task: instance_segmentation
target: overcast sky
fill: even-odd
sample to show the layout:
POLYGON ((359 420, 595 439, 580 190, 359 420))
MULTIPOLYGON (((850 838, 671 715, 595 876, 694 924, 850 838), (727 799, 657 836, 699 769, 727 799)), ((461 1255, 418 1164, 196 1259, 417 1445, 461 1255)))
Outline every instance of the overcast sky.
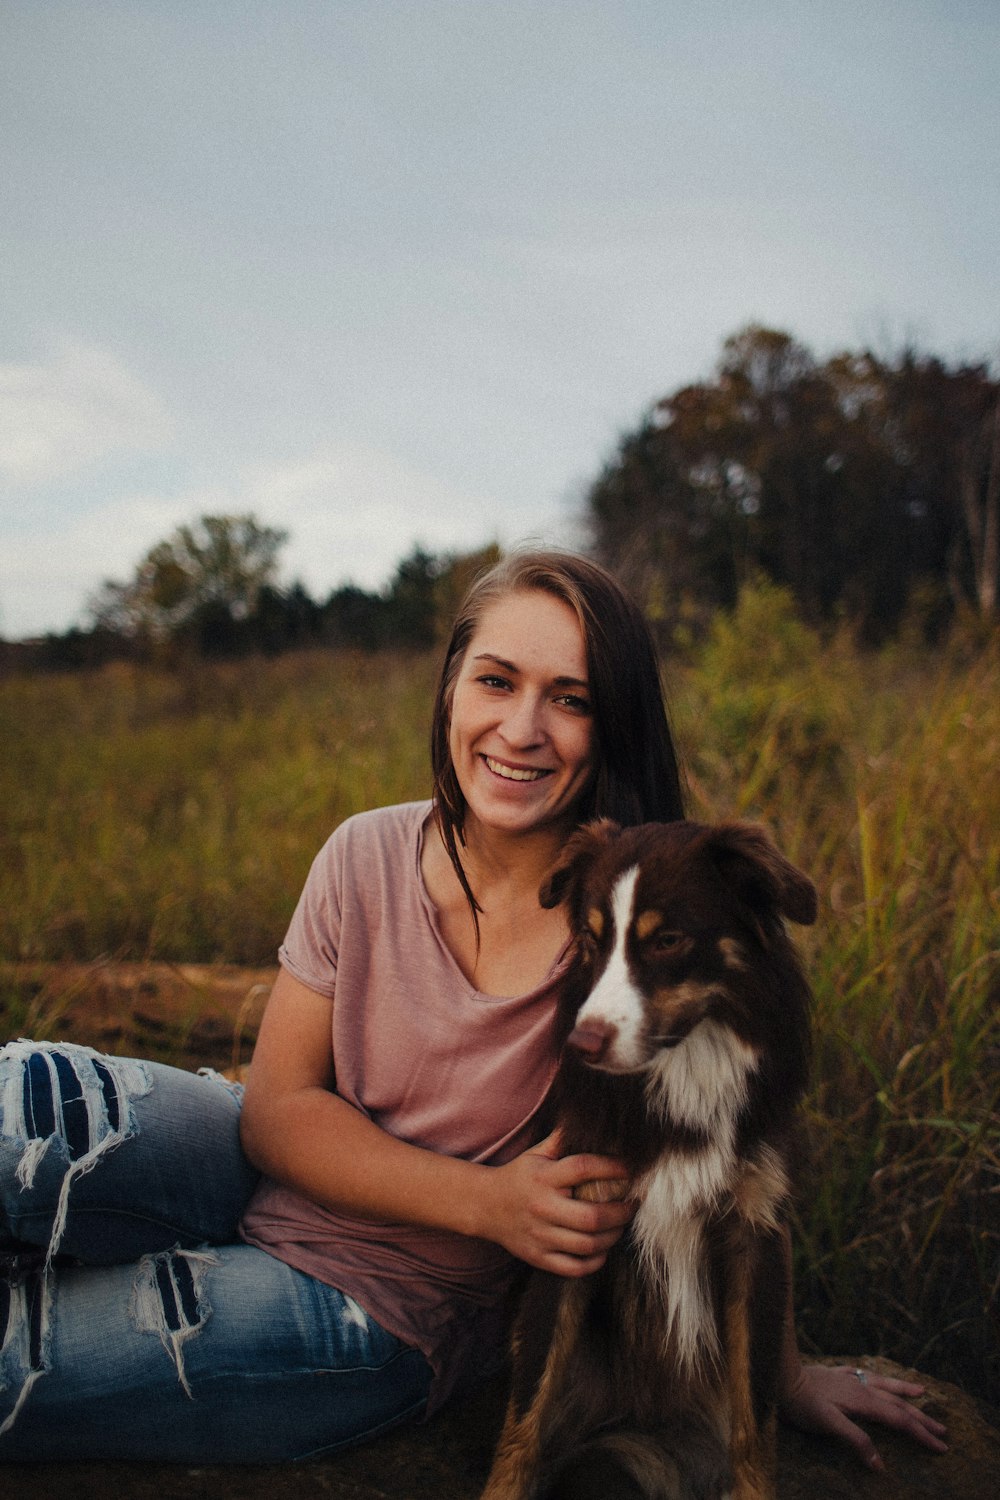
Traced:
POLYGON ((534 538, 573 544, 585 487, 655 398, 713 371, 724 338, 752 320, 788 330, 819 355, 869 345, 890 353, 907 339, 952 360, 1000 355, 1000 3, 986 0, 275 0, 0 0, 0 634, 12 639, 84 620, 86 600, 104 578, 127 579, 149 546, 201 513, 247 512, 290 531, 283 571, 320 597, 345 580, 380 588, 416 543, 438 552, 534 538))

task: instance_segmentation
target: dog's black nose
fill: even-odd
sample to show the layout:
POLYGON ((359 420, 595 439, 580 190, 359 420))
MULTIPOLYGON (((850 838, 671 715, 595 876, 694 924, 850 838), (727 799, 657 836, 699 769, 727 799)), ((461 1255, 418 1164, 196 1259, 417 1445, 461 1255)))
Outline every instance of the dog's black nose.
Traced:
POLYGON ((596 1063, 605 1055, 618 1033, 618 1028, 611 1023, 594 1020, 589 1020, 576 1026, 567 1039, 567 1045, 580 1053, 587 1062, 596 1063))

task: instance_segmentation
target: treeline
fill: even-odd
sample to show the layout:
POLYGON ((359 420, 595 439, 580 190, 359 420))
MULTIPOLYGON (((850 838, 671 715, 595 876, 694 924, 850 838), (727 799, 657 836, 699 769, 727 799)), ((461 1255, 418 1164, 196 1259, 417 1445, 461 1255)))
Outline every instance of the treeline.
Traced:
MULTIPOLYGON (((726 341, 713 379, 681 388, 655 403, 624 438, 585 495, 582 519, 590 550, 629 585, 665 642, 701 634, 714 611, 734 606, 743 585, 762 579, 789 590, 803 619, 814 625, 846 620, 863 642, 878 643, 906 625, 931 643, 961 614, 994 629, 1000 612, 1000 384, 986 362, 953 364, 908 348, 891 360, 866 351, 840 353, 821 363, 788 333, 751 325, 726 341)), ((0 663, 43 669, 93 665, 115 658, 161 661, 274 654, 309 646, 424 649, 439 640, 473 574, 499 556, 495 545, 469 554, 434 555, 418 547, 402 561, 385 589, 373 593, 348 583, 317 601, 300 581, 281 588, 276 561, 287 534, 247 516, 205 516, 150 549, 127 582, 107 580, 89 603, 87 625, 42 641, 0 645, 0 663)))
POLYGON ((495 544, 471 553, 433 554, 418 547, 402 560, 383 591, 367 591, 351 583, 340 586, 318 601, 299 580, 286 588, 277 583, 277 556, 286 533, 261 525, 253 516, 205 516, 192 526, 184 526, 148 552, 129 582, 106 581, 88 605, 89 624, 29 642, 0 644, 0 663, 30 670, 64 670, 123 660, 171 665, 193 658, 214 660, 278 654, 308 647, 338 647, 370 652, 386 649, 425 649, 436 644, 451 620, 474 575, 500 557, 495 544))
POLYGON ((726 341, 713 379, 685 386, 654 404, 635 431, 628 433, 586 496, 586 517, 596 554, 618 572, 666 627, 735 601, 741 585, 760 575, 791 590, 802 616, 815 624, 846 617, 868 641, 893 634, 908 611, 918 615, 931 638, 960 611, 996 622, 1000 576, 1000 384, 985 363, 955 364, 908 349, 892 359, 848 351, 821 362, 787 333, 752 325, 726 341))

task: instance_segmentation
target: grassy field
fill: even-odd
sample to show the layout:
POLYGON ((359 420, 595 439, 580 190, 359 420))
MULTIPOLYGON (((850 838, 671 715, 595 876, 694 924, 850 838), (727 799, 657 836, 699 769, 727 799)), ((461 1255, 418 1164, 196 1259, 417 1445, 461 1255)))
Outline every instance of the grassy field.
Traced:
MULTIPOLYGON (((669 691, 694 817, 745 816, 764 821, 821 890, 821 920, 801 937, 816 991, 816 1063, 807 1109, 807 1168, 797 1213, 798 1299, 803 1344, 821 1353, 885 1353, 1000 1402, 1000 776, 1000 663, 996 648, 952 646, 932 656, 905 645, 862 656, 845 637, 822 643, 796 621, 780 593, 747 594, 735 615, 719 619, 711 639, 670 665, 669 691)), ((117 665, 90 675, 0 680, 0 958, 28 962, 108 959, 270 965, 313 855, 332 827, 354 810, 427 794, 427 722, 436 662, 425 657, 357 657, 317 653, 161 673, 117 665)), ((22 1025, 25 999, 11 979, 1 996, 5 1035, 22 1025)))

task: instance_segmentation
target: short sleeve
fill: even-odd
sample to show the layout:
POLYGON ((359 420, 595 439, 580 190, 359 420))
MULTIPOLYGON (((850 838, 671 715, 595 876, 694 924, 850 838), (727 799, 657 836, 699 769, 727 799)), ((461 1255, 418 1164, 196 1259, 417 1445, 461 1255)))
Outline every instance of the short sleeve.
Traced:
POLYGON ((312 990, 329 997, 334 996, 341 927, 341 902, 340 881, 343 870, 341 851, 342 839, 338 828, 315 857, 278 956, 283 967, 312 990))

